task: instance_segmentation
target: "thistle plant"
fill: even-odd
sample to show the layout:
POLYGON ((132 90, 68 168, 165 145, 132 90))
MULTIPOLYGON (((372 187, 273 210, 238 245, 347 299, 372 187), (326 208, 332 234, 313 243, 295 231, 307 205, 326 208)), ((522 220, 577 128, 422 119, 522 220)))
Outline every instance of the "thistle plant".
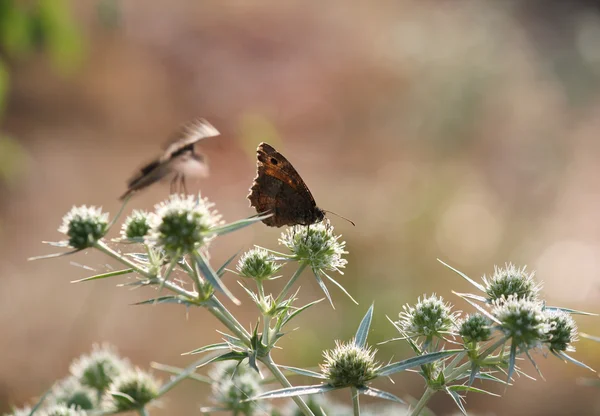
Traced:
POLYGON ((145 211, 133 210, 130 216, 127 217, 121 228, 121 235, 123 240, 134 242, 142 242, 149 232, 151 230, 152 224, 156 222, 154 213, 149 213, 145 211))
POLYGON ((525 268, 508 264, 478 282, 447 265, 479 290, 480 294, 455 293, 475 310, 464 316, 439 295, 424 296, 402 308, 394 319, 388 318, 400 336, 381 342, 404 341, 411 347, 412 356, 392 362, 382 356, 367 341, 375 306, 368 308, 354 335, 344 340, 332 340, 322 355, 322 361, 309 369, 274 363, 272 349, 282 347, 291 322, 301 313, 327 299, 333 308, 334 303, 326 283, 332 283, 354 300, 333 275, 340 274, 347 265, 345 243, 328 222, 291 227, 283 231, 279 240, 282 251, 255 246, 239 256, 234 270, 227 269, 238 256, 234 255, 216 267, 211 264, 210 245, 215 239, 266 219, 268 214, 225 223, 210 201, 200 196, 175 195, 155 206, 154 212, 133 211, 120 226, 120 238, 106 239, 119 216, 109 222, 108 214, 95 207, 75 207, 65 216, 59 229, 68 239, 50 244, 68 250, 34 259, 71 255, 84 249, 98 250, 122 265, 119 269, 79 279, 74 284, 110 278, 129 278, 121 286, 155 288, 157 293, 136 305, 171 303, 204 309, 225 326, 222 342, 201 346, 186 353, 191 362, 185 369, 153 363, 155 370, 169 373, 171 378, 161 383, 153 373, 135 367, 108 346, 94 346, 93 351, 75 360, 70 367, 70 374, 60 381, 27 412, 31 415, 57 415, 114 414, 133 411, 146 416, 154 404, 185 379, 211 385, 212 396, 199 406, 202 413, 225 412, 235 415, 274 415, 399 414, 416 415, 421 413, 435 392, 442 391, 452 398, 460 412, 465 414, 464 393, 491 393, 472 386, 475 379, 511 386, 514 374, 525 374, 516 364, 517 357, 523 356, 539 370, 530 353, 538 350, 589 369, 571 356, 578 332, 573 316, 584 312, 549 306, 540 298, 541 286, 525 268), (425 382, 425 392, 414 406, 408 408, 401 398, 379 385, 408 370, 418 372, 425 382), (228 272, 236 273, 247 299, 256 306, 258 317, 249 330, 233 313, 240 302, 222 282, 221 277, 228 272), (294 287, 306 269, 310 270, 324 294, 324 298, 305 304, 300 303, 300 291, 294 287), (321 395, 338 390, 348 391, 351 406, 333 405, 321 395), (270 399, 291 398, 294 404, 281 410, 271 404, 270 399), (314 384, 292 385, 291 377, 299 375, 316 379, 314 384), (366 395, 383 401, 376 407, 361 406, 360 397, 366 395), (287 279, 280 292, 272 292, 269 286, 274 279, 287 279), (283 273, 285 265, 296 267, 292 274, 283 273), (118 248, 125 244, 134 251, 124 253, 118 248), (205 367, 213 367, 208 376, 201 374, 205 367))
POLYGON ((143 409, 149 403, 158 397, 160 389, 160 383, 150 374, 138 368, 134 369, 129 369, 115 378, 107 390, 105 394, 103 406, 106 409, 115 413, 119 412, 139 409, 143 409))

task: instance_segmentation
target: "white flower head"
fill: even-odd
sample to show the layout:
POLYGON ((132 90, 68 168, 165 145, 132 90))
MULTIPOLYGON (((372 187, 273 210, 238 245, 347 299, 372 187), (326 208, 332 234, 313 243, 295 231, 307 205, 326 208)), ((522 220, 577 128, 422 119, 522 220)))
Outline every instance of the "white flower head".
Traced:
POLYGON ((103 213, 101 207, 87 206, 83 205, 78 207, 74 206, 63 218, 61 226, 58 229, 59 232, 66 234, 69 238, 68 242, 71 247, 78 249, 82 249, 90 247, 97 241, 101 239, 106 233, 108 229, 108 213, 103 213))
POLYGON ((333 270, 342 273, 340 269, 345 267, 348 261, 341 256, 348 253, 344 250, 346 242, 338 240, 342 235, 334 235, 332 226, 328 223, 321 222, 307 226, 297 225, 287 229, 282 233, 279 242, 291 251, 294 259, 307 264, 314 270, 333 270))
POLYGON ((150 232, 146 238, 146 242, 164 250, 168 254, 173 255, 177 254, 182 255, 189 253, 199 247, 208 243, 215 236, 209 232, 222 223, 221 217, 216 210, 212 210, 214 204, 209 202, 206 198, 196 197, 192 195, 171 195, 169 199, 156 205, 155 210, 156 215, 152 217, 150 232))

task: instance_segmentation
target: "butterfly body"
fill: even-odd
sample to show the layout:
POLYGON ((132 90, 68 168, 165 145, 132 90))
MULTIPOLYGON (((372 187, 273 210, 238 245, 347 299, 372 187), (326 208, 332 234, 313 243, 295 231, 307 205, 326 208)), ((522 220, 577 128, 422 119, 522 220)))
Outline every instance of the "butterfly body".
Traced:
POLYGON ((288 160, 267 143, 261 143, 257 149, 257 175, 250 190, 248 197, 251 205, 260 213, 271 213, 271 216, 263 220, 266 225, 275 227, 299 225, 308 225, 324 220, 325 212, 318 207, 310 191, 298 173, 288 160))
POLYGON ((119 198, 122 200, 137 191, 147 187, 161 180, 172 176, 171 191, 178 180, 185 189, 185 177, 208 177, 208 166, 203 155, 196 152, 194 148, 195 143, 204 138, 216 136, 220 134, 210 123, 203 119, 199 119, 182 127, 169 142, 161 156, 142 167, 137 174, 128 181, 128 190, 119 198))

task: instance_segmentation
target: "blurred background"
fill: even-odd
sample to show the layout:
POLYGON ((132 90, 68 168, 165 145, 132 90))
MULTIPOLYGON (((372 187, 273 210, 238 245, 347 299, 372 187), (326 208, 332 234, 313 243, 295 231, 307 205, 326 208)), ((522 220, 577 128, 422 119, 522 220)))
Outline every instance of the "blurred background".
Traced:
MULTIPOLYGON (((134 291, 116 287, 120 277, 75 286, 68 282, 91 274, 82 265, 102 273, 116 265, 94 251, 46 261, 27 262, 26 258, 55 251, 41 240, 58 240, 61 217, 75 204, 101 205, 115 216, 127 178, 157 153, 172 130, 193 117, 204 116, 220 130, 223 136, 205 140, 197 147, 208 156, 212 177, 188 185, 213 201, 228 222, 254 214, 245 197, 255 175, 255 148, 263 140, 282 151, 304 178, 320 206, 355 220, 356 228, 333 216, 332 223, 347 242, 349 265, 339 280, 360 303, 358 307, 332 286, 336 309, 321 303, 295 321, 300 328, 282 341, 276 362, 307 368, 321 362, 321 350, 334 346, 334 339, 350 339, 371 301, 376 305, 371 344, 397 335, 385 317, 396 318, 401 305, 434 292, 455 303, 458 310, 472 309, 450 292, 473 290, 435 260, 440 258, 476 279, 508 261, 536 270, 549 304, 600 312, 600 195, 598 181, 600 157, 600 6, 592 0, 486 1, 419 1, 323 2, 255 0, 216 1, 0 0, 0 412, 22 405, 48 388, 55 379, 67 376, 69 362, 96 342, 109 341, 137 365, 147 368, 151 360, 184 367, 191 359, 179 354, 221 339, 214 329, 224 329, 205 311, 172 306, 135 307, 130 304, 153 296, 149 289, 134 291)), ((469 395, 467 408, 476 414, 515 415, 600 414, 600 390, 578 385, 578 378, 597 376, 539 353, 536 357, 547 381, 520 380, 509 390, 487 385, 504 398, 469 395)), ((258 225, 218 240, 211 253, 216 264, 256 243, 276 250, 280 230, 258 225)), ((173 391, 155 414, 198 414, 198 405, 208 405, 208 391, 188 382, 173 391)), ((403 397, 419 397, 424 389, 419 375, 401 374, 394 385, 384 380, 376 385, 403 397)), ((161 184, 135 196, 126 208, 150 208, 168 195, 168 184, 161 184)), ((600 367, 600 345, 582 339, 575 357, 596 368, 600 367)), ((379 347, 381 361, 411 356, 402 342, 379 347)), ((244 305, 231 311, 248 327, 256 321, 251 302, 236 290, 244 305)), ((302 302, 323 296, 309 273, 300 280, 302 302)), ((440 394, 431 401, 431 410, 441 415, 455 412, 451 399, 440 394)), ((600 335, 598 318, 578 318, 580 331, 600 335)), ((237 288, 230 274, 228 287, 237 288)))

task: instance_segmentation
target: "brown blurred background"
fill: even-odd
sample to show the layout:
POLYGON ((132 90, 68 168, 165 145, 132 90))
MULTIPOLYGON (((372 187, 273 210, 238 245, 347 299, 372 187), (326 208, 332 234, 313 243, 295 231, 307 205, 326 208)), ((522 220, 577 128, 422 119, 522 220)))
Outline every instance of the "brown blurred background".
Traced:
MULTIPOLYGON (((449 292, 473 289, 437 262, 438 257, 476 278, 509 261, 535 269, 549 304, 600 312, 600 191, 598 181, 600 155, 600 8, 595 1, 419 1, 325 2, 253 0, 221 1, 112 0, 4 2, 0 3, 0 91, 3 101, 0 150, 0 413, 44 392, 55 379, 66 376, 69 362, 99 341, 111 342, 137 365, 147 368, 151 360, 181 366, 191 361, 179 354, 220 339, 217 322, 207 312, 172 306, 134 307, 129 304, 153 296, 153 291, 117 288, 120 278, 75 285, 68 282, 92 274, 80 264, 101 272, 117 265, 94 251, 47 261, 27 262, 29 256, 54 252, 41 240, 58 240, 61 217, 75 204, 98 204, 115 215, 127 178, 144 162, 155 155, 171 130, 196 115, 208 118, 223 134, 198 146, 209 156, 212 177, 192 185, 215 202, 227 221, 254 214, 245 198, 255 173, 255 146, 264 139, 282 151, 302 174, 320 206, 355 220, 356 228, 333 216, 331 221, 347 242, 349 266, 339 280, 361 304, 355 307, 337 288, 330 287, 337 309, 321 303, 296 320, 299 329, 282 340, 277 362, 306 368, 318 364, 322 349, 333 347, 333 339, 350 339, 370 302, 376 302, 374 325, 369 340, 373 344, 396 335, 384 316, 397 317, 401 305, 434 291, 466 311, 472 309, 449 292), (5 6, 12 3, 28 8, 47 8, 32 41, 23 39, 22 28, 5 6)), ((578 377, 597 377, 577 367, 535 355, 547 381, 520 380, 508 390, 487 385, 504 398, 468 395, 468 409, 477 414, 516 415, 600 414, 599 389, 577 385, 578 377)), ((216 264, 254 243, 276 249, 279 231, 258 225, 218 240, 211 254, 216 264)), ((156 414, 198 414, 198 405, 207 405, 207 391, 192 383, 173 390, 156 414)), ((376 385, 402 396, 419 396, 424 388, 418 375, 400 374, 395 385, 383 380, 376 385)), ((126 209, 148 208, 168 195, 168 185, 158 185, 135 197, 126 209)), ((600 345, 584 340, 577 344, 576 358, 600 368, 600 345)), ((410 353, 401 342, 380 347, 379 360, 407 358, 410 353)), ((322 296, 309 273, 300 280, 303 302, 322 296)), ((247 327, 256 322, 250 301, 236 290, 245 303, 233 311, 247 327)), ((431 401, 431 409, 441 415, 455 412, 450 399, 440 394, 431 401)), ((578 318, 581 331, 600 335, 598 318, 578 318)), ((229 275, 229 288, 237 286, 229 275)))

